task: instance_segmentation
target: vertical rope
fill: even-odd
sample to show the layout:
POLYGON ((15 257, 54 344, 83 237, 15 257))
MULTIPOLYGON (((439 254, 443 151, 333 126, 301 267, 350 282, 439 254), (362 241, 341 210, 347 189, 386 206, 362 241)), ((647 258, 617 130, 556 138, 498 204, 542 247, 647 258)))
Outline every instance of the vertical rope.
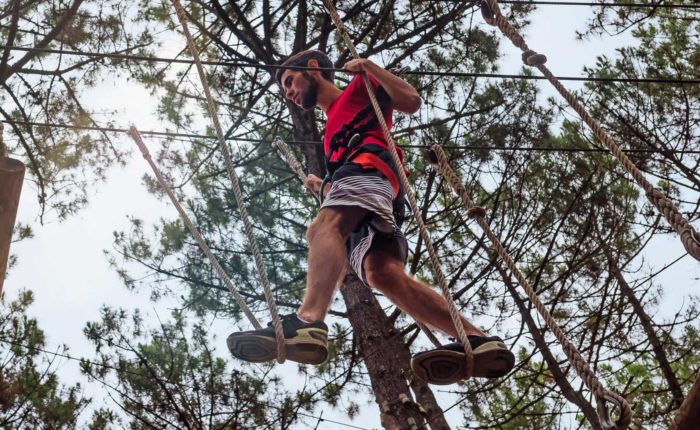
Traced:
POLYGON ((172 0, 179 21, 181 25, 200 78, 207 102, 208 109, 215 129, 221 151, 224 157, 226 170, 231 181, 234 194, 244 226, 244 230, 253 255, 264 293, 265 298, 270 309, 277 342, 277 361, 282 364, 285 360, 284 335, 276 304, 263 262, 243 198, 238 178, 235 172, 232 159, 224 138, 223 132, 218 118, 217 109, 212 98, 208 82, 195 45, 187 24, 187 17, 184 9, 178 0, 172 0))
MULTIPOLYGON (((366 73, 362 72, 362 78, 372 105, 375 111, 380 126, 388 143, 393 161, 398 168, 398 172, 412 211, 428 253, 442 293, 447 303, 450 316, 458 334, 458 338, 464 346, 467 369, 467 378, 471 377, 473 373, 473 355, 467 335, 461 320, 461 315, 455 303, 444 275, 441 268, 440 263, 421 214, 413 191, 404 171, 401 167, 402 163, 396 148, 396 144, 386 123, 380 106, 378 102, 371 83, 366 73)), ((331 0, 323 0, 331 17, 355 60, 360 58, 358 53, 343 24, 331 0)))
POLYGON ((608 428, 627 429, 632 417, 631 407, 625 398, 606 389, 601 383, 585 359, 567 337, 556 322, 518 268, 497 236, 493 233, 488 224, 483 218, 485 211, 473 203, 461 180, 450 166, 443 150, 438 144, 431 147, 430 158, 433 165, 447 181, 461 199, 469 214, 473 217, 489 239, 500 256, 544 319, 547 325, 555 335, 567 357, 586 385, 596 397, 598 409, 602 424, 608 428), (616 425, 611 424, 609 415, 605 405, 605 401, 611 401, 620 408, 620 416, 616 425))
POLYGON ((487 23, 498 27, 511 41, 514 45, 523 51, 522 57, 524 64, 537 68, 557 90, 595 134, 597 138, 605 144, 611 152, 632 176, 639 186, 645 191, 647 198, 663 215, 669 223, 680 236, 682 243, 689 254, 700 262, 700 235, 661 189, 655 187, 645 178, 643 174, 604 130, 598 121, 593 118, 579 102, 560 82, 545 65, 546 61, 546 56, 537 53, 529 48, 527 44, 519 33, 508 21, 503 15, 498 4, 497 0, 485 0, 482 4, 482 12, 487 23))
POLYGON ((288 146, 280 137, 276 137, 272 144, 274 148, 276 148, 282 157, 288 165, 297 176, 302 183, 304 182, 307 176, 301 164, 293 154, 288 146))
POLYGON ((262 328, 261 326, 233 284, 231 280, 223 269, 203 238, 186 213, 178 201, 172 190, 158 168, 155 164, 136 127, 131 126, 127 134, 135 141, 144 158, 148 163, 153 171, 161 187, 166 193, 175 207, 184 223, 201 249, 209 260, 211 264, 238 304, 241 309, 256 329, 262 328))
MULTIPOLYGON (((306 175, 300 162, 296 158, 284 141, 281 138, 277 137, 272 145, 276 148, 282 157, 302 182, 306 179, 306 175)), ((416 321, 417 326, 425 333, 428 338, 436 347, 440 347, 442 345, 429 328, 420 322, 416 321)))
MULTIPOLYGON (((276 137, 272 144, 273 147, 276 148, 278 152, 283 159, 297 176, 302 183, 304 182, 307 176, 304 171, 303 167, 293 154, 290 149, 286 144, 280 137, 276 137)), ((321 204, 320 199, 317 194, 313 194, 318 204, 321 204)))

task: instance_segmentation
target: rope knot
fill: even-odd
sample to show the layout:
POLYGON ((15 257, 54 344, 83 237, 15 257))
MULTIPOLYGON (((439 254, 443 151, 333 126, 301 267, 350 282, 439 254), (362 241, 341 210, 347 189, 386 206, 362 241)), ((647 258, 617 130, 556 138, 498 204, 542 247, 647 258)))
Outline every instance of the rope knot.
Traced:
POLYGON ((481 218, 485 217, 486 213, 485 209, 482 207, 478 206, 474 206, 467 210, 467 214, 470 219, 481 218))
POLYGON ((543 54, 540 54, 533 50, 529 49, 524 51, 522 55, 522 60, 526 65, 535 67, 544 65, 547 61, 547 57, 543 54))
POLYGON ((687 252, 692 256, 698 260, 700 260, 700 234, 693 227, 688 224, 687 223, 685 227, 680 233, 682 242, 687 252))
POLYGON ((596 409, 602 425, 607 430, 624 430, 628 429, 631 422, 632 414, 630 405, 625 399, 618 395, 607 390, 603 389, 604 393, 602 396, 598 395, 596 397, 596 409), (610 416, 607 403, 610 402, 614 408, 619 409, 619 414, 617 420, 613 423, 610 416))
POLYGON ((700 235, 689 223, 686 218, 682 215, 674 204, 665 194, 663 190, 657 187, 651 187, 646 189, 647 191, 646 195, 649 200, 664 216, 676 232, 680 235, 681 241, 687 252, 698 261, 700 261, 700 235))
POLYGON ((140 151, 143 157, 148 160, 151 159, 150 154, 143 141, 138 131, 134 125, 131 125, 127 133, 127 135, 131 137, 135 142, 139 148, 140 151))
POLYGON ((699 247, 700 247, 700 233, 697 232, 694 228, 690 227, 690 234, 691 238, 695 244, 699 247))
POLYGON ((665 216, 667 220, 678 233, 688 224, 684 220, 671 200, 666 195, 663 190, 657 187, 646 189, 646 195, 649 201, 665 216), (677 223, 680 219, 681 224, 677 223))

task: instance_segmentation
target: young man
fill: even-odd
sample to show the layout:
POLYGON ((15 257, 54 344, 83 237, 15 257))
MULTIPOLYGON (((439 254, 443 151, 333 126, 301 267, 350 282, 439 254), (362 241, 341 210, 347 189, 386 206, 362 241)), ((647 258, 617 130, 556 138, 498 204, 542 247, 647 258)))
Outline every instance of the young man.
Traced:
MULTIPOLYGON (((330 184, 310 174, 304 184, 308 191, 321 194, 323 201, 321 209, 307 231, 309 249, 306 293, 298 313, 284 316, 283 323, 287 356, 290 360, 310 364, 320 364, 327 359, 327 327, 323 322, 332 299, 336 285, 343 273, 347 261, 365 284, 381 292, 402 310, 417 320, 457 338, 457 333, 449 314, 445 299, 431 288, 406 274, 407 243, 400 230, 404 207, 404 194, 398 179, 397 166, 393 163, 386 140, 373 112, 361 74, 367 73, 380 100, 387 125, 391 127, 393 109, 411 114, 420 108, 422 99, 410 84, 366 59, 356 59, 345 64, 344 69, 355 76, 343 91, 335 86, 332 71, 279 69, 276 76, 283 89, 286 98, 306 110, 319 107, 327 116, 324 141, 330 184)), ((436 349, 417 354, 412 361, 413 371, 423 379, 434 384, 450 384, 464 378, 466 370, 463 344, 453 343, 436 349)), ((514 357, 499 337, 489 337, 462 316, 462 321, 474 353, 476 377, 499 377, 509 372, 514 364, 514 357)), ((229 336, 227 343, 232 354, 241 359, 254 362, 268 361, 276 357, 275 331, 271 324, 265 329, 235 333, 229 336)), ((301 52, 287 59, 282 65, 332 68, 332 62, 323 52, 313 50, 301 52)))

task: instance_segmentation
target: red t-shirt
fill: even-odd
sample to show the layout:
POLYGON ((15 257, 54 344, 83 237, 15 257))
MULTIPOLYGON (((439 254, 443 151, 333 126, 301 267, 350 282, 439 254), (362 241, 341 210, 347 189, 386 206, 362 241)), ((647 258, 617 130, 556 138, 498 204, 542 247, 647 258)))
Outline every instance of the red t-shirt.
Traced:
MULTIPOLYGON (((363 109, 371 103, 364 83, 361 75, 356 75, 338 98, 333 101, 326 112, 327 120, 324 135, 324 152, 327 157, 330 150, 330 142, 333 135, 340 130, 343 125, 349 123, 359 111, 363 109)), ((378 122, 372 128, 363 134, 363 139, 360 146, 370 144, 376 144, 389 149, 383 132, 378 122)), ((392 126, 393 109, 389 108, 383 116, 390 130, 392 126)), ((368 75, 375 91, 380 87, 379 83, 373 76, 368 75)), ((335 161, 345 149, 341 148, 334 153, 330 161, 335 161)), ((403 157, 401 150, 397 148, 402 159, 403 157)), ((370 115, 375 115, 374 110, 370 115)))

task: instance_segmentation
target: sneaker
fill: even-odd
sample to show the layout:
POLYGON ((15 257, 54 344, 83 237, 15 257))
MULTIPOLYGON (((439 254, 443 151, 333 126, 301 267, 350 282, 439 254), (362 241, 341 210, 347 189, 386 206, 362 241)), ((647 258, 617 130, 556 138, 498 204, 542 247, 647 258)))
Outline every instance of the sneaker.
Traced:
MULTIPOLYGON (((307 323, 300 320, 295 313, 281 316, 287 359, 300 363, 316 365, 323 363, 327 358, 328 354, 327 343, 328 328, 323 321, 318 321, 307 323)), ((249 362, 263 362, 272 360, 277 357, 277 343, 273 323, 269 322, 266 328, 255 330, 233 333, 227 338, 227 346, 233 356, 249 362)))
MULTIPOLYGON (((466 362, 463 343, 450 343, 430 351, 426 351, 416 354, 411 361, 411 367, 416 376, 429 383, 437 385, 449 385, 466 378, 466 362)), ((501 338, 497 337, 485 337, 472 335, 468 337, 474 355, 474 377, 487 378, 495 378, 504 376, 513 368, 515 361, 513 353, 507 349, 501 338)))

